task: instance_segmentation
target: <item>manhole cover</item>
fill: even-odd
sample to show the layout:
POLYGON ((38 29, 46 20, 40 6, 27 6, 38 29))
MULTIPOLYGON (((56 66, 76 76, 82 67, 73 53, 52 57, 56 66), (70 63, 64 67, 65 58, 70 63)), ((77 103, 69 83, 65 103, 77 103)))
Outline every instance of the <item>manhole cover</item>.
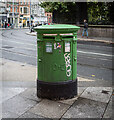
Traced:
POLYGON ((14 47, 8 46, 2 46, 2 48, 10 49, 14 47))

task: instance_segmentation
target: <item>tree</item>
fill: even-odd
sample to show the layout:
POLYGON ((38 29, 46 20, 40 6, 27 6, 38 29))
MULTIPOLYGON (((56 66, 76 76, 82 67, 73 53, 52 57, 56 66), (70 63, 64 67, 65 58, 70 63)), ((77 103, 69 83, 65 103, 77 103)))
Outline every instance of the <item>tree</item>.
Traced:
POLYGON ((82 22, 84 18, 88 18, 87 17, 86 9, 83 8, 86 8, 86 4, 88 3, 81 3, 77 2, 79 3, 73 2, 43 2, 40 6, 46 9, 44 10, 47 12, 52 12, 53 14, 53 22, 56 23, 61 23, 76 24, 78 22, 82 22), (81 13, 85 12, 84 13, 84 14, 81 13), (78 16, 82 15, 81 16, 81 17, 78 16))
POLYGON ((112 23, 110 24, 114 24, 114 1, 112 2, 107 3, 109 14, 108 12, 109 21, 112 23))
POLYGON ((91 24, 114 24, 114 8, 113 10, 114 6, 114 2, 85 2, 87 3, 81 2, 83 3, 79 2, 44 2, 39 5, 44 8, 45 8, 45 11, 48 12, 52 12, 53 14, 53 21, 57 23, 68 23, 75 24, 77 22, 82 23, 83 21, 83 19, 88 19, 88 22, 91 24))
POLYGON ((70 3, 64 2, 44 2, 39 5, 44 8, 45 8, 45 11, 48 12, 54 12, 52 11, 60 9, 60 12, 68 12, 69 11, 67 7, 67 5, 70 3))
POLYGON ((94 24, 111 24, 111 21, 110 16, 112 16, 111 13, 114 13, 114 12, 110 12, 113 10, 114 11, 111 7, 112 7, 112 3, 100 2, 89 2, 88 5, 88 19, 89 23, 94 24))

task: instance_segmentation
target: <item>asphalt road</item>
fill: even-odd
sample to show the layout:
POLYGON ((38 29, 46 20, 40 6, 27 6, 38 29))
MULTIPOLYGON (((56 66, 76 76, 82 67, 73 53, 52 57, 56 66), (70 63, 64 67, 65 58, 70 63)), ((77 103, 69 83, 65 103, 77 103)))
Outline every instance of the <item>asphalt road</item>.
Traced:
MULTIPOLYGON (((113 70, 112 65, 112 46, 110 45, 105 44, 101 43, 100 44, 96 42, 97 43, 79 42, 78 43, 77 53, 78 55, 78 61, 77 72, 78 76, 81 76, 87 78, 91 78, 97 80, 99 80, 108 81, 110 84, 112 80, 112 74, 113 70)), ((11 60, 34 65, 37 65, 37 45, 36 36, 32 36, 24 34, 28 31, 30 30, 26 29, 13 29, 11 30, 3 30, 2 32, 0 31, 2 38, 0 41, 0 44, 2 47, 0 50, 2 52, 2 56, 0 56, 1 57, 11 60)))

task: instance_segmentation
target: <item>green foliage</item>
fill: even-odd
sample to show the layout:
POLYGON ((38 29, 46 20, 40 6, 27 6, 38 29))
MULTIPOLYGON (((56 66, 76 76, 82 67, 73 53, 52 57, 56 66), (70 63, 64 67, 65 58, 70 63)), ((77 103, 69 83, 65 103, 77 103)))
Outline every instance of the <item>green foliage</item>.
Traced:
MULTIPOLYGON (((87 7, 88 17, 88 22, 91 24, 107 24, 111 21, 114 21, 111 19, 114 19, 114 17, 110 17, 113 16, 114 16, 114 12, 112 13, 111 11, 114 11, 114 10, 113 10, 114 4, 106 2, 88 2, 87 5, 88 9, 87 7)), ((76 12, 76 2, 44 2, 39 5, 44 8, 45 8, 45 11, 48 12, 58 11, 58 12, 66 14, 64 13, 66 13, 70 15, 71 16, 67 16, 65 19, 69 18, 67 17, 72 17, 72 19, 74 19, 73 16, 76 17, 74 16, 76 12)))
POLYGON ((103 2, 88 2, 88 19, 89 23, 98 24, 103 24, 103 21, 105 23, 109 21, 109 15, 108 17, 109 12, 107 3, 103 2))
POLYGON ((114 0, 113 2, 108 2, 107 4, 109 14, 108 12, 108 14, 109 20, 111 24, 114 24, 114 0))
POLYGON ((69 12, 68 5, 70 4, 74 5, 72 4, 76 4, 71 2, 70 3, 68 2, 44 2, 39 5, 44 8, 45 8, 45 11, 48 12, 53 12, 55 10, 60 10, 60 12, 69 12))

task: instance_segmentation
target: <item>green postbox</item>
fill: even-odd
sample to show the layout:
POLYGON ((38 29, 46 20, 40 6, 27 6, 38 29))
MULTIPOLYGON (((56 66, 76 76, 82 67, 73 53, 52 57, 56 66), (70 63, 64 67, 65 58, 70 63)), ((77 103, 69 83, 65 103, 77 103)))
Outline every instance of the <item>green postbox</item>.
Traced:
POLYGON ((75 97, 73 96, 77 95, 77 32, 79 28, 79 27, 71 25, 67 25, 61 24, 62 25, 57 24, 59 25, 45 25, 34 28, 37 33, 37 47, 38 57, 37 59, 38 67, 37 71, 38 69, 37 90, 37 96, 42 98, 55 99, 65 99, 75 97))

